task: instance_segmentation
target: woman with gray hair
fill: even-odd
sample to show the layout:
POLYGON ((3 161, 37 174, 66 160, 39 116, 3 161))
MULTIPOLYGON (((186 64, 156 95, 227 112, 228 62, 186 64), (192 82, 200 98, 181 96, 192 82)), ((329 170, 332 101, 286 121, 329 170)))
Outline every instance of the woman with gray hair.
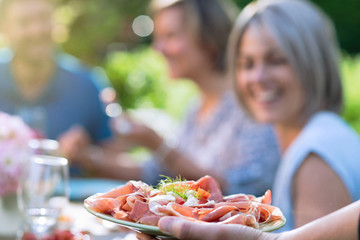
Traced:
MULTIPOLYGON (((239 16, 230 37, 229 56, 233 78, 239 99, 242 105, 257 121, 274 125, 279 141, 283 157, 276 175, 273 190, 273 204, 282 210, 287 220, 286 224, 281 230, 291 230, 330 213, 360 199, 360 140, 356 133, 339 115, 342 105, 342 87, 338 61, 338 53, 333 26, 324 13, 311 3, 305 0, 259 0, 248 5, 239 16)), ((183 239, 217 239, 221 235, 228 239, 263 239, 259 232, 250 231, 252 235, 240 234, 241 227, 235 232, 236 226, 212 225, 189 223, 184 220, 164 220, 159 223, 159 228, 183 239), (207 234, 197 234, 201 228, 213 229, 207 234), (215 236, 216 228, 220 234, 215 236)), ((356 213, 349 215, 353 224, 329 225, 333 234, 338 229, 339 239, 356 238, 356 220, 359 215, 359 201, 351 208, 347 208, 347 214, 353 210, 356 213)), ((334 214, 331 221, 339 215, 334 214)), ((292 235, 286 235, 290 240, 292 235)), ((293 239, 308 239, 305 237, 293 239)))
POLYGON ((288 230, 302 225, 338 209, 360 198, 360 141, 356 132, 343 121, 339 115, 342 105, 342 86, 338 63, 339 59, 334 28, 331 22, 322 11, 308 1, 296 0, 291 1, 285 0, 260 0, 249 5, 239 16, 231 36, 229 51, 231 70, 240 102, 257 121, 273 124, 279 140, 283 157, 276 176, 273 188, 273 204, 281 208, 288 222, 282 230, 288 230))

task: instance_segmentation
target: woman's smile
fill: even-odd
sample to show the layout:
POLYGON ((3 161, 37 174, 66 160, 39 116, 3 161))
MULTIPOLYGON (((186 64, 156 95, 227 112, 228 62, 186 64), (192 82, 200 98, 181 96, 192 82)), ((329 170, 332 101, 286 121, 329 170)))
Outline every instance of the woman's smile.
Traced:
POLYGON ((286 124, 298 121, 296 116, 300 116, 303 110, 304 102, 304 98, 303 89, 293 68, 287 59, 286 55, 280 48, 269 32, 265 31, 262 25, 250 25, 244 33, 239 46, 239 54, 237 68, 237 81, 238 87, 241 97, 244 101, 246 106, 257 120, 261 122, 280 124, 286 124))

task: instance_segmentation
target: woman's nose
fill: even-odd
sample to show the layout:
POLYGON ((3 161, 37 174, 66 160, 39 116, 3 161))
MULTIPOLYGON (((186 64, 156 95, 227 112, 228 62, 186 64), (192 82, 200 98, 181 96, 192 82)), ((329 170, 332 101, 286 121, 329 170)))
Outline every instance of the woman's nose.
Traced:
POLYGON ((265 65, 263 64, 257 64, 253 69, 251 73, 251 77, 250 80, 254 82, 262 82, 266 79, 267 75, 267 69, 265 65))

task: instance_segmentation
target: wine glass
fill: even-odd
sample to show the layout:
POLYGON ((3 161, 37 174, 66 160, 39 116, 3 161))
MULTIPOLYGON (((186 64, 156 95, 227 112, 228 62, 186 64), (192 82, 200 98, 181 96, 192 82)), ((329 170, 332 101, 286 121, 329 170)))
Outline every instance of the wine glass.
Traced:
POLYGON ((45 155, 33 155, 30 160, 19 186, 18 191, 18 203, 20 211, 24 214, 24 224, 32 234, 36 236, 37 239, 44 239, 46 235, 50 234, 55 227, 57 223, 63 207, 69 202, 69 184, 68 161, 67 159, 60 157, 45 155))

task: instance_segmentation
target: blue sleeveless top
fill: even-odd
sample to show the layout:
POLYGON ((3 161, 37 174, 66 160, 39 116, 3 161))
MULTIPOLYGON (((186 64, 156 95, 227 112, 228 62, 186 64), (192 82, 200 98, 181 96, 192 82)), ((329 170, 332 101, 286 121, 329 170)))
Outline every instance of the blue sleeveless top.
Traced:
POLYGON ((294 228, 294 221, 292 201, 292 180, 299 167, 304 160, 310 153, 314 153, 320 156, 332 169, 340 178, 343 182, 351 197, 352 201, 360 200, 360 139, 356 132, 344 121, 336 114, 329 112, 321 112, 314 115, 284 154, 283 158, 277 172, 273 188, 273 204, 280 208, 287 220, 286 224, 280 231, 290 230, 294 228))

